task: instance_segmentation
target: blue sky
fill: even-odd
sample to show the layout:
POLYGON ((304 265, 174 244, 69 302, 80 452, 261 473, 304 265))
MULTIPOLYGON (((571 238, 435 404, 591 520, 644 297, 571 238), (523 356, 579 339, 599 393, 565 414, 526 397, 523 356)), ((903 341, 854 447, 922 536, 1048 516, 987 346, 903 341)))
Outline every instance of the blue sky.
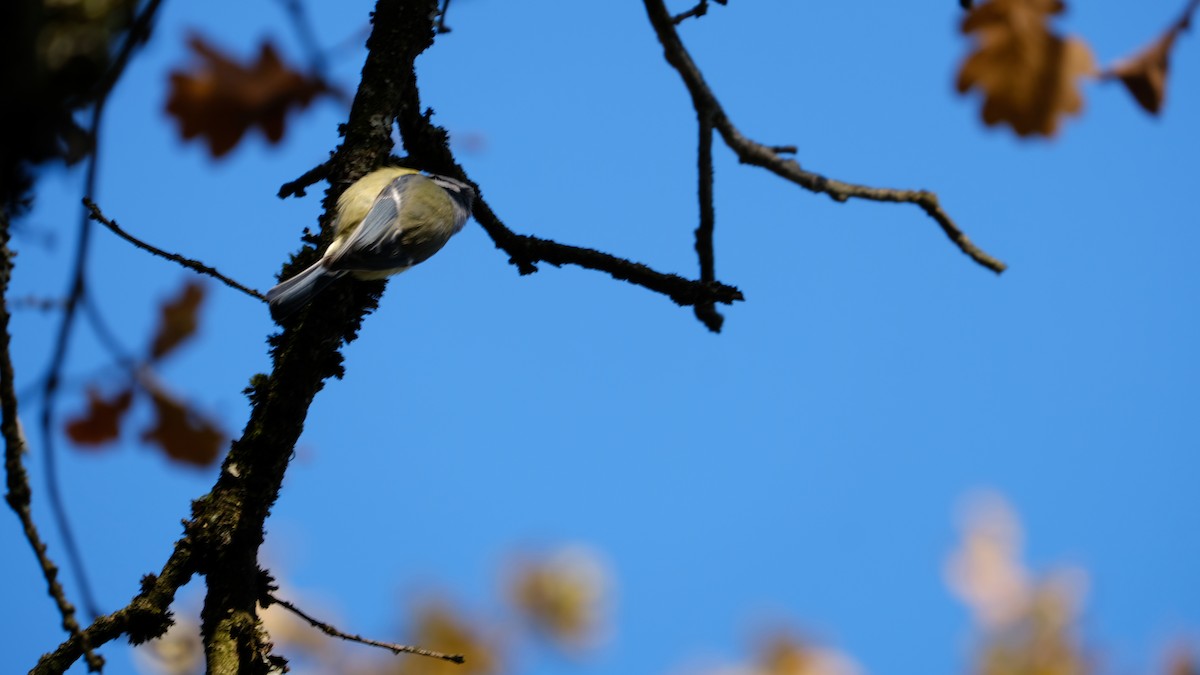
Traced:
MULTIPOLYGON (((739 661, 763 621, 785 620, 850 655, 869 673, 962 672, 971 652, 969 615, 947 590, 940 571, 956 540, 954 509, 976 488, 1005 493, 1026 524, 1029 562, 1036 571, 1068 563, 1089 571, 1086 638, 1113 670, 1149 672, 1173 640, 1200 632, 1196 413, 1200 372, 1194 188, 1200 147, 1195 39, 1186 35, 1176 49, 1164 116, 1149 119, 1117 87, 1088 85, 1086 113, 1053 141, 1022 142, 978 122, 976 102, 953 94, 953 72, 964 51, 955 2, 877 6, 737 0, 681 27, 683 38, 737 126, 757 141, 798 145, 801 165, 847 181, 933 190, 974 241, 1011 265, 1001 278, 970 263, 916 207, 831 202, 717 152, 717 276, 746 292, 717 337, 666 299, 586 270, 552 268, 521 278, 473 222, 431 262, 396 279, 346 355, 347 377, 319 394, 268 530, 267 557, 290 585, 347 618, 351 631, 393 638, 405 598, 434 587, 481 615, 495 605, 501 568, 514 550, 581 542, 603 554, 616 581, 612 637, 591 659, 575 665, 530 648, 515 657, 513 673, 676 673, 698 663, 739 661)), ((482 150, 457 143, 458 159, 512 229, 605 250, 667 270, 695 276, 695 119, 683 86, 666 63, 639 3, 456 1, 451 32, 418 62, 424 103, 457 138, 484 138, 482 150)), ((269 35, 296 61, 303 57, 278 3, 166 3, 153 39, 114 92, 104 131, 99 204, 131 232, 264 290, 319 211, 320 189, 301 200, 278 201, 276 189, 328 156, 345 109, 326 101, 292 120, 282 146, 252 138, 219 164, 179 138, 163 114, 168 70, 183 64, 190 29, 243 56, 269 35)), ((101 604, 121 607, 167 555, 191 500, 208 490, 216 471, 179 468, 133 442, 99 455, 63 452, 62 482, 101 604)), ((274 328, 261 304, 214 284, 199 338, 167 362, 161 376, 236 432, 245 421, 247 378, 268 368, 264 339, 274 328)), ((133 349, 152 331, 156 307, 187 274, 97 230, 89 279, 106 315, 133 349)), ((81 182, 79 172, 46 171, 19 247, 13 297, 63 293, 81 182)), ((12 516, 0 518, 4 606, 1 669, 19 672, 61 639, 54 611, 12 516)), ((1061 26, 1088 39, 1102 63, 1137 49, 1175 17, 1179 2, 1075 3, 1061 26)), ((12 326, 18 385, 33 382, 44 370, 57 317, 25 310, 12 326)), ((331 46, 360 33, 369 2, 311 3, 321 41, 331 46)), ((68 372, 82 378, 102 369, 108 356, 85 330, 73 342, 68 372)), ((50 524, 35 441, 33 506, 56 555, 62 547, 50 524)), ((350 48, 333 57, 333 77, 353 88, 364 51, 350 48)), ((127 649, 108 647, 113 673, 130 672, 127 649)), ((67 390, 58 410, 78 410, 84 393, 67 390)), ((30 427, 38 408, 26 400, 21 413, 30 427)))

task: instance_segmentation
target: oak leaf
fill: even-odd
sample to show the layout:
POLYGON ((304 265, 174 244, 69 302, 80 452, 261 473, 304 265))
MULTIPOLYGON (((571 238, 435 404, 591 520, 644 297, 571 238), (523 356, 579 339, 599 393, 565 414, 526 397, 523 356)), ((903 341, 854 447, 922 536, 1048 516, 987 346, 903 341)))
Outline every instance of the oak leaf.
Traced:
POLYGON ((156 415, 155 426, 144 431, 141 437, 144 442, 159 445, 171 459, 199 466, 206 466, 215 462, 226 439, 226 434, 213 422, 175 399, 156 385, 150 385, 146 388, 150 395, 156 415))
POLYGON ((1115 65, 1105 73, 1105 77, 1119 79, 1143 109, 1152 114, 1158 114, 1164 101, 1165 95, 1170 53, 1181 26, 1177 24, 1167 31, 1142 51, 1134 56, 1115 65))
POLYGON ((126 412, 130 409, 133 397, 133 390, 128 387, 110 399, 104 399, 96 389, 90 387, 87 392, 88 404, 87 410, 80 415, 68 420, 65 429, 67 435, 78 446, 99 446, 116 440, 120 434, 120 423, 126 412))
POLYGON ((172 351, 194 334, 198 327, 198 310, 205 296, 205 286, 197 281, 188 281, 177 296, 161 305, 159 322, 151 347, 151 360, 156 361, 172 351))
POLYGON ((178 120, 183 138, 204 137, 212 156, 221 157, 230 151, 251 127, 259 127, 271 143, 277 143, 283 137, 287 112, 305 108, 319 95, 332 92, 330 88, 321 78, 300 73, 285 64, 272 44, 263 42, 256 62, 243 64, 229 57, 198 36, 192 36, 188 43, 200 61, 190 70, 170 73, 171 90, 165 110, 178 120))
POLYGON ((961 26, 962 32, 974 36, 976 50, 964 60, 955 85, 961 94, 978 87, 984 98, 982 114, 984 122, 989 125, 1007 123, 1021 136, 1039 135, 1048 136, 1055 134, 1061 117, 1080 113, 1084 101, 1078 87, 1078 79, 1095 74, 1094 60, 1087 44, 1075 38, 1061 38, 1050 30, 1048 23, 1051 17, 1061 12, 1065 6, 1058 0, 991 0, 970 10, 961 26))

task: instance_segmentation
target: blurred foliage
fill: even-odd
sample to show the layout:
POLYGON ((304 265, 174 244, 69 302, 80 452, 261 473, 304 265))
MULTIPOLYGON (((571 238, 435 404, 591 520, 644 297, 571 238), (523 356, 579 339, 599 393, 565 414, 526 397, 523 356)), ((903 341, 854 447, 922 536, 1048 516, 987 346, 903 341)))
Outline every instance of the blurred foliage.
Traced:
POLYGON ((1199 3, 1189 1, 1178 18, 1161 34, 1138 53, 1100 72, 1095 64, 1091 49, 1083 39, 1076 37, 1061 38, 1050 26, 1052 19, 1066 11, 1066 4, 1060 0, 990 0, 977 4, 964 1, 963 6, 970 9, 961 23, 961 31, 973 39, 973 49, 961 64, 956 85, 960 94, 977 89, 983 97, 982 118, 986 125, 1005 124, 1021 136, 1054 136, 1063 117, 1081 114, 1084 102, 1080 87, 1082 80, 1099 76, 1103 80, 1121 82, 1139 105, 1150 114, 1159 114, 1165 97, 1170 54, 1178 36, 1189 28, 1192 16, 1199 3))
POLYGON ((963 93, 978 87, 983 93, 982 119, 988 125, 1006 123, 1021 136, 1037 135, 1050 136, 1056 132, 1060 117, 1080 113, 1084 101, 1078 87, 1078 79, 1095 74, 1094 60, 1086 42, 1073 38, 1063 39, 1049 29, 1050 18, 1064 10, 1064 4, 1058 0, 990 0, 971 9, 962 23, 962 31, 975 39, 975 50, 962 64, 957 83, 958 90, 963 93))
POLYGON ((214 463, 227 443, 228 436, 216 421, 170 392, 154 373, 153 367, 193 337, 199 328, 199 313, 206 295, 205 285, 191 279, 182 286, 178 296, 165 301, 160 308, 158 325, 149 343, 146 356, 139 362, 125 362, 122 383, 117 392, 107 397, 100 393, 101 385, 97 382, 87 388, 88 405, 84 410, 65 419, 64 431, 77 448, 98 449, 109 446, 121 437, 123 424, 135 399, 147 398, 154 414, 154 423, 141 431, 140 440, 159 448, 172 460, 195 466, 208 466, 214 463))
MULTIPOLYGON (((606 567, 594 551, 573 547, 520 559, 504 584, 505 607, 486 619, 473 618, 445 599, 415 604, 403 618, 408 641, 419 646, 468 656, 463 666, 415 656, 396 657, 327 637, 277 605, 261 610, 265 628, 298 672, 348 673, 356 675, 500 675, 510 672, 518 638, 580 657, 603 645, 614 588, 606 567)), ((29 166, 53 160, 76 161, 93 150, 76 115, 99 98, 114 75, 114 56, 136 20, 137 0, 6 0, 0 6, 0 72, 8 103, 0 108, 0 206, 13 210, 29 197, 29 166)), ((961 27, 972 47, 959 69, 958 90, 980 94, 984 123, 1008 125, 1020 136, 1054 135, 1065 117, 1083 111, 1082 81, 1094 76, 1122 83, 1142 108, 1157 115, 1165 99, 1170 55, 1198 3, 1189 2, 1181 16, 1139 52, 1098 74, 1088 44, 1078 37, 1061 37, 1051 26, 1067 7, 1058 0, 990 0, 970 5, 961 27)), ((946 582, 971 612, 975 643, 967 670, 980 675, 1083 675, 1104 671, 1080 635, 1086 576, 1076 569, 1036 574, 1022 564, 1022 530, 1016 515, 1003 499, 992 494, 975 500, 964 521, 962 539, 946 565, 946 582)), ((167 109, 184 139, 201 138, 212 157, 226 156, 254 128, 275 144, 285 137, 287 116, 336 91, 318 75, 287 64, 270 42, 259 43, 257 58, 238 60, 199 37, 190 38, 195 61, 171 73, 167 109)), ((127 366, 120 386, 90 385, 85 409, 66 421, 66 432, 79 447, 101 447, 119 439, 136 400, 148 400, 155 421, 139 435, 174 460, 205 466, 215 461, 227 439, 216 423, 169 392, 150 370, 197 334, 204 287, 192 283, 161 307, 159 323, 142 359, 127 366)), ((737 675, 854 675, 861 670, 851 657, 783 629, 761 634, 747 661, 718 671, 737 675)), ((177 610, 175 626, 163 637, 137 649, 139 667, 149 674, 188 675, 204 671, 199 625, 177 610)), ((1165 659, 1160 671, 1170 675, 1200 675, 1194 650, 1181 645, 1165 659)), ((306 598, 284 593, 302 607, 306 598)))
POLYGON ((605 606, 610 595, 608 573, 596 554, 585 548, 569 546, 539 559, 524 559, 519 562, 507 585, 511 600, 518 612, 537 631, 566 651, 573 652, 586 649, 603 636, 603 617, 606 613, 605 606))
MULTIPOLYGON (((533 642, 580 658, 595 654, 609 631, 607 623, 615 589, 608 567, 595 551, 574 544, 536 555, 522 554, 504 577, 503 592, 508 604, 488 618, 473 617, 444 598, 414 603, 402 619, 408 644, 467 657, 463 665, 417 656, 395 656, 326 636, 277 605, 262 611, 264 625, 279 652, 288 657, 294 672, 363 675, 508 675, 520 671, 513 664, 523 637, 534 637, 533 642)), ((976 642, 965 671, 978 675, 1090 675, 1107 672, 1087 649, 1080 635, 1086 575, 1080 570, 1063 566, 1039 576, 1022 564, 1022 527, 1010 505, 997 493, 981 493, 970 500, 964 513, 961 538, 944 567, 946 583, 970 611, 976 642)), ((700 671, 700 675, 860 675, 864 672, 852 656, 788 629, 773 628, 760 630, 745 661, 700 671)), ((196 675, 204 669, 198 626, 185 617, 164 637, 140 648, 139 663, 146 675, 196 675)), ((1164 675, 1200 675, 1194 649, 1182 642, 1166 655, 1158 672, 1164 675)), ((311 603, 290 589, 281 593, 301 606, 311 603)))
POLYGON ((269 42, 261 43, 257 60, 244 64, 230 57, 199 36, 191 36, 189 45, 197 59, 188 69, 175 71, 170 74, 170 92, 165 111, 179 122, 181 136, 185 139, 204 138, 212 158, 219 158, 230 152, 250 128, 259 128, 271 143, 279 143, 284 137, 286 116, 291 110, 304 110, 317 96, 333 94, 334 90, 318 75, 305 73, 284 63, 275 47, 269 42))
POLYGON ((76 161, 90 152, 90 142, 73 115, 102 95, 116 49, 133 23, 137 0, 5 0, 0 3, 0 82, 4 83, 5 104, 0 106, 0 206, 15 211, 26 201, 32 184, 29 167, 53 159, 76 161))

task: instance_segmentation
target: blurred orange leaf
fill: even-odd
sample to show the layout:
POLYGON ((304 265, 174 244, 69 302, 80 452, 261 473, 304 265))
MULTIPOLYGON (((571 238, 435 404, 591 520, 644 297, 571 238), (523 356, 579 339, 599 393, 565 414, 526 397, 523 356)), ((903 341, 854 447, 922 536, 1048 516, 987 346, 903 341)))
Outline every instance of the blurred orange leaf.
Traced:
POLYGON ((446 604, 438 602, 424 605, 416 612, 415 631, 411 643, 448 654, 462 654, 466 663, 458 664, 433 659, 417 658, 404 659, 397 662, 394 672, 403 675, 492 675, 500 671, 500 658, 494 646, 486 642, 477 629, 469 624, 446 604))
POLYGON ((206 466, 215 462, 226 439, 226 434, 213 422, 197 412, 188 408, 155 385, 149 383, 147 387, 156 415, 155 426, 144 431, 141 438, 144 442, 156 444, 172 459, 199 466, 206 466))
POLYGON ((87 390, 88 408, 80 415, 68 420, 65 429, 68 436, 73 442, 81 446, 98 446, 116 440, 120 433, 120 421, 131 405, 133 396, 132 389, 126 388, 111 399, 105 400, 93 387, 87 390))
POLYGON ((780 632, 772 636, 760 645, 757 659, 759 666, 749 671, 769 675, 858 675, 861 671, 855 662, 843 654, 834 650, 818 646, 789 634, 780 632))
POLYGON ((198 36, 192 36, 188 43, 200 60, 189 71, 175 71, 170 74, 171 89, 166 107, 167 112, 179 121, 182 135, 187 140, 201 135, 207 141, 211 156, 219 157, 228 153, 251 127, 259 127, 272 144, 282 140, 286 114, 293 109, 304 109, 317 96, 332 91, 322 79, 292 70, 282 60, 273 45, 267 42, 262 43, 257 61, 244 65, 229 57, 198 36))
POLYGON ((185 285, 180 294, 162 305, 159 324, 151 348, 151 360, 158 360, 176 348, 196 332, 198 325, 198 310, 205 296, 205 289, 202 283, 190 280, 185 285))
POLYGON ((1196 653, 1191 649, 1181 644, 1170 653, 1166 671, 1167 675, 1200 675, 1200 663, 1197 662, 1196 653))
POLYGON ((1117 64, 1105 73, 1106 77, 1119 79, 1143 109, 1152 114, 1158 114, 1165 97, 1170 52, 1181 27, 1177 24, 1168 30, 1150 45, 1133 57, 1117 64))
POLYGON ((961 94, 978 87, 984 97, 982 114, 985 124, 1007 123, 1020 135, 1053 135, 1062 116, 1076 114, 1082 110, 1083 99, 1078 89, 1078 79, 1095 73, 1094 61, 1090 50, 1084 42, 1074 38, 1062 39, 1048 28, 1049 18, 1063 11, 1064 5, 1058 0, 990 0, 971 9, 961 25, 962 32, 974 36, 976 48, 961 65, 956 86, 961 94))

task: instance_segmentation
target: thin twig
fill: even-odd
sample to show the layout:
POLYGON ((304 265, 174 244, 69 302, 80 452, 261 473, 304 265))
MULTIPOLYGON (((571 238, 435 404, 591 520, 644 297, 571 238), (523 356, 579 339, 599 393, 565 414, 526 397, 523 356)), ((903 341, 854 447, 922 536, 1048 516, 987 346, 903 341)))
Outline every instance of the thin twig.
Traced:
MULTIPOLYGON (((85 211, 81 211, 77 227, 77 238, 70 280, 62 315, 45 378, 39 421, 45 482, 51 510, 62 539, 68 562, 78 582, 85 613, 93 620, 101 614, 88 577, 85 564, 68 517, 58 478, 56 438, 54 434, 55 418, 55 405, 62 372, 65 365, 78 307, 86 288, 86 272, 91 233, 91 225, 85 211)), ((91 197, 94 193, 97 180, 99 159, 99 133, 108 93, 113 85, 109 81, 93 105, 88 134, 91 153, 88 160, 84 185, 84 196, 91 197)), ((126 60, 132 51, 133 39, 130 35, 121 54, 126 60)), ((119 57, 117 64, 124 63, 119 57)))
MULTIPOLYGON (((698 111, 699 138, 698 143, 698 177, 699 223, 695 231, 695 249, 698 255, 700 271, 700 280, 705 283, 715 282, 715 258, 713 242, 715 223, 713 162, 712 149, 714 131, 711 118, 704 112, 698 111)), ((694 305, 694 314, 711 332, 719 333, 725 318, 715 308, 713 302, 707 301, 694 305)))
POLYGON ((296 615, 314 627, 331 636, 345 640, 388 650, 397 655, 404 654, 414 654, 460 664, 465 663, 465 656, 457 654, 449 654, 414 646, 403 645, 378 641, 362 637, 358 635, 346 633, 328 624, 313 618, 289 602, 279 598, 270 593, 267 597, 272 604, 277 604, 296 615))
POLYGON ((510 231, 491 210, 484 200, 476 200, 474 212, 475 218, 485 229, 499 248, 506 252, 521 274, 530 274, 537 271, 536 263, 543 262, 556 266, 569 264, 607 273, 614 278, 663 294, 680 306, 691 306, 707 302, 727 304, 745 299, 742 292, 735 287, 714 281, 708 282, 687 279, 678 275, 659 272, 645 265, 592 249, 568 245, 528 235, 519 235, 510 231))
POLYGON ((23 464, 23 456, 27 451, 27 442, 18 417, 17 402, 14 389, 15 375, 10 353, 9 319, 6 298, 12 267, 12 255, 8 248, 9 222, 7 214, 0 213, 0 427, 5 443, 6 502, 19 518, 25 536, 34 552, 51 596, 55 601, 61 617, 61 625, 79 644, 81 654, 85 657, 89 671, 97 672, 103 667, 104 659, 92 651, 92 645, 82 633, 75 611, 58 579, 58 569, 46 552, 47 548, 36 527, 31 512, 31 489, 27 473, 23 464))
MULTIPOLYGON (((672 19, 672 23, 676 26, 688 18, 694 17, 698 18, 707 14, 709 0, 699 0, 698 4, 691 9, 676 15, 672 19)), ((728 0, 715 0, 718 4, 725 5, 728 0)))
POLYGON ((698 114, 707 111, 726 144, 742 162, 762 167, 809 191, 825 194, 839 202, 854 198, 873 201, 911 203, 918 206, 928 214, 959 249, 979 264, 997 273, 1004 272, 1006 265, 974 245, 941 207, 935 194, 927 191, 878 188, 843 182, 803 169, 795 160, 781 156, 780 150, 793 150, 763 145, 747 138, 733 125, 679 38, 672 18, 661 0, 644 0, 648 15, 663 47, 666 60, 678 71, 688 89, 698 114))
MULTIPOLYGON (((43 439, 43 459, 47 489, 51 510, 59 528, 69 563, 78 581, 85 611, 93 620, 101 613, 86 572, 86 568, 67 515, 58 478, 53 430, 56 395, 65 361, 78 305, 86 289, 86 268, 90 237, 90 222, 85 211, 79 218, 78 235, 71 280, 44 385, 40 422, 40 434, 43 439)), ((135 50, 149 38, 153 20, 163 0, 149 0, 132 23, 104 76, 98 81, 92 108, 92 115, 87 134, 91 151, 87 164, 84 191, 85 198, 95 197, 99 159, 99 133, 108 96, 127 66, 135 50)), ((103 661, 85 649, 89 668, 98 668, 103 661)))
POLYGON ((89 210, 92 219, 102 224, 120 237, 141 249, 163 258, 177 263, 184 267, 196 272, 216 279, 234 289, 265 302, 265 296, 256 290, 247 287, 221 274, 215 269, 197 261, 172 253, 163 250, 146 243, 125 232, 116 222, 105 217, 99 208, 92 200, 86 198, 82 201, 89 210))
POLYGON ((63 642, 54 652, 44 654, 29 675, 62 675, 83 655, 87 644, 97 647, 124 635, 135 645, 164 635, 172 623, 169 608, 178 590, 189 581, 196 572, 189 539, 177 541, 170 557, 159 574, 143 576, 141 591, 122 609, 96 619, 87 629, 63 642))
POLYGON ((449 33, 452 29, 446 25, 446 18, 449 5, 451 0, 443 0, 443 4, 438 16, 438 20, 436 25, 436 29, 439 34, 449 33))
POLYGON ((148 0, 142 12, 134 19, 122 45, 100 83, 100 90, 97 98, 101 101, 105 100, 128 64, 134 50, 149 39, 153 20, 163 0, 148 0))
POLYGON ((28 295, 23 297, 14 298, 12 304, 14 310, 33 310, 43 312, 49 312, 61 309, 65 304, 60 298, 43 297, 32 295, 28 295))
POLYGON ((279 198, 284 199, 292 196, 301 197, 306 196, 306 189, 316 183, 327 178, 329 169, 329 162, 324 162, 311 169, 298 178, 282 185, 277 194, 279 198))
POLYGON ((1177 22, 1182 31, 1190 28, 1191 19, 1193 15, 1200 6, 1200 0, 1190 0, 1186 6, 1182 18, 1177 22))
POLYGON ((124 347, 100 312, 93 293, 86 293, 82 301, 85 315, 100 343, 107 349, 114 360, 123 367, 129 370, 137 368, 137 360, 128 349, 124 347))
MULTIPOLYGON (((415 79, 397 81, 401 88, 394 114, 407 157, 417 166, 432 172, 464 180, 476 188, 477 197, 472 214, 499 249, 503 250, 522 276, 538 271, 538 263, 544 262, 556 266, 573 265, 608 273, 613 277, 665 295, 682 307, 704 302, 728 304, 745 299, 742 292, 735 287, 713 281, 689 280, 678 275, 659 272, 643 264, 589 248, 574 246, 532 236, 516 234, 506 226, 490 207, 476 184, 467 177, 449 149, 447 131, 431 122, 431 111, 422 107, 415 79)), ((347 143, 352 141, 348 132, 347 143)))
POLYGON ((302 1, 298 0, 279 0, 283 7, 301 44, 305 51, 308 58, 310 70, 322 80, 326 79, 327 71, 327 57, 320 47, 310 18, 302 1))

